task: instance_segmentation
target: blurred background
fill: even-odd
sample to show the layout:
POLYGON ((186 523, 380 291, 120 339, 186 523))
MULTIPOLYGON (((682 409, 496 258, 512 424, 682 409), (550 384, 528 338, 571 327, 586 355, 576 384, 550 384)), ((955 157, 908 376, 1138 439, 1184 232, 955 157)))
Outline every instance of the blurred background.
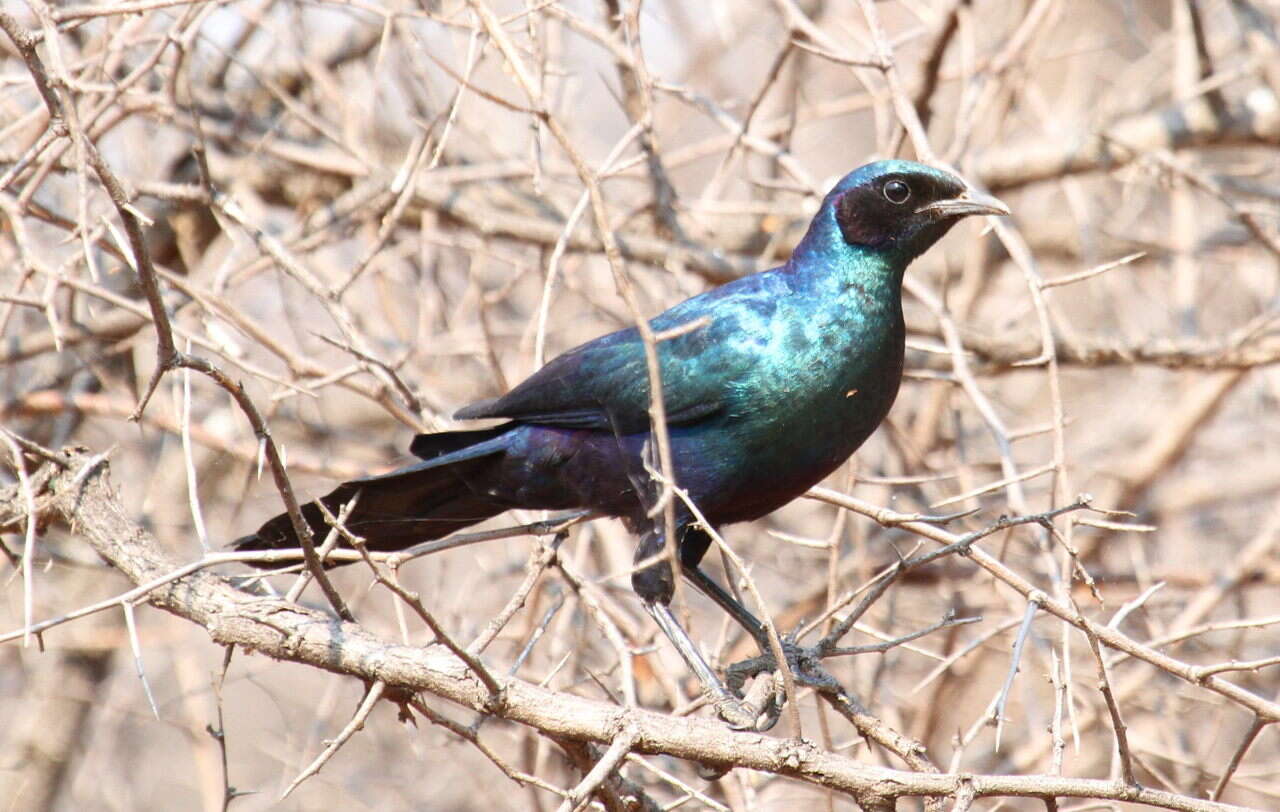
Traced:
MULTIPOLYGON (((77 5, 21 0, 3 11, 33 35, 77 129, 94 141, 142 215, 178 343, 243 383, 278 443, 300 496, 403 461, 412 433, 448 427, 455 408, 502 392, 562 350, 634 322, 610 275, 575 159, 591 168, 645 316, 742 274, 783 263, 826 190, 842 174, 875 158, 899 156, 944 163, 1005 201, 1015 214, 999 227, 967 221, 911 268, 907 290, 908 376, 888 422, 827 485, 904 513, 975 512, 949 525, 957 533, 1069 503, 1085 492, 1112 514, 1083 512, 989 537, 983 547, 1050 594, 1189 665, 1267 660, 1280 652, 1280 39, 1280 4, 1270 0, 904 0, 892 2, 607 0, 108 2, 77 5), (479 25, 479 7, 495 14, 520 65, 479 25)), ((117 608, 58 626, 23 648, 22 522, 9 522, 0 632, 16 630, 0 651, 0 796, 4 809, 223 809, 228 787, 244 792, 229 809, 555 809, 557 796, 513 783, 472 745, 424 719, 407 726, 387 702, 323 769, 282 802, 279 794, 346 724, 364 692, 358 681, 236 652, 229 662, 201 628, 148 608, 136 610, 138 649, 158 718, 136 673, 124 616, 117 608)), ((123 505, 179 559, 196 561, 283 509, 249 424, 226 393, 200 374, 169 373, 137 423, 129 422, 156 364, 156 336, 116 211, 80 149, 57 132, 13 41, 0 36, 0 424, 44 446, 82 445, 109 456, 123 505)), ((982 617, 888 651, 829 663, 844 685, 884 722, 922 742, 941 770, 1108 778, 1114 768, 1112 729, 1086 638, 1046 615, 1034 619, 997 735, 990 721, 1027 603, 961 558, 911 571, 861 620, 849 644, 894 638, 955 615, 982 617)), ((640 704, 661 711, 686 707, 698 688, 629 592, 632 541, 617 522, 577 525, 562 548, 566 572, 548 571, 485 655, 493 670, 601 701, 619 694, 618 655, 584 601, 601 606, 633 652, 640 704)), ((1280 808, 1280 736, 1237 704, 1106 649, 1109 673, 1143 785, 1260 808, 1280 808)), ((918 539, 809 499, 727 532, 784 631, 812 618, 917 546, 918 539)), ((472 641, 522 583, 538 540, 524 536, 415 559, 399 574, 457 640, 472 641)), ((848 798, 745 769, 708 784, 685 762, 649 756, 625 768, 661 804, 732 809, 855 808, 848 798)), ((35 549, 34 620, 56 617, 132 587, 66 528, 51 527, 35 549)), ((488 722, 481 738, 517 768, 565 788, 581 777, 556 744, 516 725, 488 722)), ((366 626, 390 639, 432 640, 361 567, 332 574, 366 626)), ((823 746, 872 763, 903 766, 804 695, 805 732, 823 746)), ((722 665, 755 653, 714 607, 688 596, 693 637, 722 665)), ((1268 700, 1280 697, 1280 666, 1270 663, 1223 676, 1268 700)), ((1043 801, 1013 798, 973 808, 1043 809, 1043 801)), ((428 698, 426 703, 466 726, 474 714, 428 698)), ((494 519, 496 528, 542 518, 532 513, 494 519)))

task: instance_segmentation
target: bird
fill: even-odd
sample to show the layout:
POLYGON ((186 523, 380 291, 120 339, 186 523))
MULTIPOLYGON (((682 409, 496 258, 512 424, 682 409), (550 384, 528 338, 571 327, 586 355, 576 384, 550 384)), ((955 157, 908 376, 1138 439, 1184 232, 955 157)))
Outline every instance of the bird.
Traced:
MULTIPOLYGON (((1007 206, 947 170, 907 160, 880 160, 855 169, 831 187, 789 259, 779 267, 741 277, 677 304, 651 320, 665 415, 672 479, 688 500, 671 504, 681 575, 720 606, 766 649, 763 624, 699 566, 712 541, 710 528, 759 519, 803 494, 850 458, 886 417, 901 385, 906 344, 901 292, 905 269, 965 216, 1009 215, 1007 206)), ((701 683, 721 718, 737 729, 755 726, 757 711, 728 690, 670 611, 676 580, 666 549, 666 508, 655 505, 664 492, 659 482, 645 340, 636 326, 595 338, 558 356, 502 396, 468 405, 453 415, 460 420, 502 420, 490 427, 416 435, 409 449, 420 461, 385 474, 345 482, 319 500, 333 516, 353 499, 343 525, 374 551, 399 551, 427 540, 438 539, 510 509, 581 510, 619 518, 638 540, 631 583, 641 603, 701 683)), ((299 547, 289 515, 280 514, 234 544, 240 552, 299 547)), ((315 502, 303 506, 300 514, 319 539, 331 529, 315 502)))

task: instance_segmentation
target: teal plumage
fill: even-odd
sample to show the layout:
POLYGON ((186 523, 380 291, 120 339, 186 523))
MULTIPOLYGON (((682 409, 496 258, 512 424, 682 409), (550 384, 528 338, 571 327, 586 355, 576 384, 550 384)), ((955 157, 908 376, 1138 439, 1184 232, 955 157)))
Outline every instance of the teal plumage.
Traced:
MULTIPOLYGON (((800 495, 846 460, 880 424, 897 395, 902 373, 905 331, 901 306, 901 284, 906 267, 964 215, 1008 213, 998 201, 977 194, 949 172, 906 161, 880 161, 851 172, 829 192, 789 261, 779 268, 745 277, 683 302, 651 320, 654 332, 685 331, 657 345, 675 478, 713 526, 758 518, 800 495)), ((461 409, 457 418, 506 420, 492 429, 417 436, 411 450, 424 461, 390 474, 346 483, 322 499, 334 512, 358 490, 362 496, 345 524, 376 550, 392 550, 444 535, 509 508, 587 509, 623 518, 640 538, 637 561, 662 550, 661 520, 649 517, 656 490, 645 468, 651 442, 649 380, 640 333, 632 328, 609 334, 562 354, 504 396, 461 409)), ((709 541, 682 506, 677 512, 682 562, 699 586, 749 626, 751 617, 696 569, 709 541)), ((673 587, 670 568, 663 562, 634 573, 633 585, 651 612, 669 602, 673 587)), ((280 515, 237 544, 240 550, 298 546, 288 518, 280 515)), ((321 536, 327 528, 314 504, 303 515, 321 536)))

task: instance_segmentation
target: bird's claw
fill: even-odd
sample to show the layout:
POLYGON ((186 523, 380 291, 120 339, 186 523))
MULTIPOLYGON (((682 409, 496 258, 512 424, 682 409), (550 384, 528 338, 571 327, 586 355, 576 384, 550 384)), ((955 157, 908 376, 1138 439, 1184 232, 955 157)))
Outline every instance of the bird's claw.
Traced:
POLYGON ((805 649, 803 655, 790 662, 797 683, 821 691, 832 691, 842 689, 840 683, 822 666, 821 661, 814 649, 805 649))
POLYGON ((713 698, 713 704, 719 717, 736 730, 768 731, 776 724, 780 716, 782 701, 785 697, 781 684, 775 673, 756 679, 745 693, 741 689, 741 681, 732 692, 713 698))
POLYGON ((745 697, 746 702, 753 708, 758 708, 753 729, 758 732, 766 732, 775 726, 780 717, 783 703, 785 699, 785 691, 779 674, 775 672, 770 675, 762 675, 753 682, 745 697))
MULTIPOLYGON (((762 732, 771 729, 777 722, 786 699, 782 676, 772 652, 767 649, 764 654, 733 664, 726 669, 726 684, 731 693, 744 699, 735 703, 741 711, 754 711, 753 723, 747 725, 737 725, 721 712, 721 717, 738 729, 752 729, 762 732), (747 681, 754 677, 760 677, 753 682, 749 691, 743 693, 747 681)), ((781 640, 783 653, 796 684, 827 692, 841 689, 840 683, 823 667, 817 648, 800 646, 790 634, 781 640)))
MULTIPOLYGON (((800 646, 787 637, 782 640, 783 654, 794 677, 800 684, 819 688, 831 686, 835 681, 821 665, 821 659, 816 648, 800 646)), ((731 665, 726 669, 726 678, 729 685, 739 696, 746 680, 759 674, 778 670, 778 664, 771 651, 766 649, 763 654, 731 665)))
POLYGON ((707 781, 714 781, 720 779, 730 771, 733 767, 725 765, 714 765, 703 762, 697 762, 695 765, 699 777, 707 781))
POLYGON ((840 684, 823 666, 819 647, 801 646, 796 641, 796 633, 793 632, 782 638, 782 648, 796 682, 801 685, 822 691, 840 689, 840 684))
POLYGON ((756 722, 759 712, 749 702, 727 695, 715 700, 714 705, 718 716, 728 724, 733 730, 751 730, 756 728, 756 722))

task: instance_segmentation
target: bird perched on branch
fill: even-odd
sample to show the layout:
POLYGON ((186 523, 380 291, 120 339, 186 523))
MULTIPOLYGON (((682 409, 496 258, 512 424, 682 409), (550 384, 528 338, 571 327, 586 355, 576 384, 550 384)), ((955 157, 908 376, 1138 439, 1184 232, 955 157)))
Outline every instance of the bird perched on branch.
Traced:
MULTIPOLYGON (((712 527, 759 518, 798 497, 845 461, 880 424, 897 395, 903 368, 905 331, 900 288, 906 267, 966 215, 1008 215, 1004 204, 975 190, 951 173, 910 161, 873 162, 847 175, 828 193, 793 256, 782 267, 745 277, 683 302, 653 319, 672 478, 712 527)), ((666 548, 663 490, 651 416, 650 373, 642 334, 634 327, 605 335, 562 354, 503 396, 462 408, 456 418, 504 420, 491 428, 418 435, 409 448, 423 461, 390 473, 344 483, 320 500, 334 516, 355 497, 344 524, 374 551, 395 551, 448 534, 512 508, 561 510, 578 508, 621 518, 639 539, 632 585, 644 606, 702 682, 722 717, 737 727, 753 726, 757 712, 727 690, 668 609, 676 582, 666 548)), ((698 567, 712 540, 685 501, 671 500, 681 573, 745 627, 766 651, 767 639, 759 620, 698 567)), ((281 514, 236 543, 240 551, 299 547, 290 518, 281 514)), ((302 516, 319 539, 330 529, 315 503, 302 507, 302 516)))

